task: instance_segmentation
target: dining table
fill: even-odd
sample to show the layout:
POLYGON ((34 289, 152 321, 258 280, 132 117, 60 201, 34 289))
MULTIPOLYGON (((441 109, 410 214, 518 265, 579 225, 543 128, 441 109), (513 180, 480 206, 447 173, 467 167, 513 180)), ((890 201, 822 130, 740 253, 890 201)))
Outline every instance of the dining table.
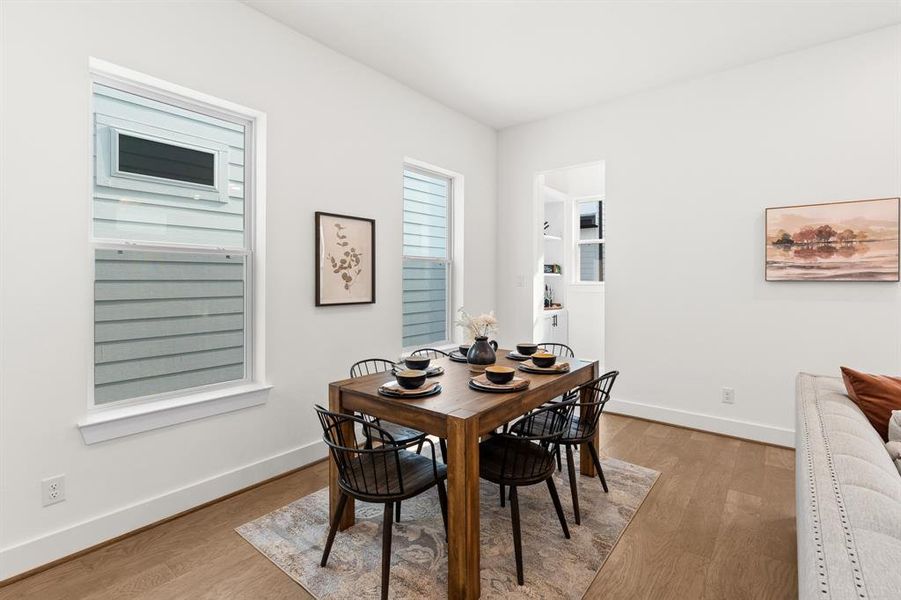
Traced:
MULTIPOLYGON (((445 358, 432 359, 431 365, 443 367, 444 373, 436 377, 443 388, 438 395, 419 398, 396 398, 379 395, 379 386, 395 379, 389 371, 329 383, 329 406, 331 411, 344 414, 362 413, 446 439, 447 453, 446 457, 448 494, 448 555, 447 598, 474 599, 480 597, 480 500, 479 441, 512 420, 597 377, 599 368, 598 361, 563 358, 557 362, 569 362, 569 371, 557 374, 537 374, 517 370, 516 375, 529 381, 529 387, 517 392, 499 393, 473 390, 469 385, 471 378, 478 374, 471 372, 469 364, 445 358)), ((338 472, 334 459, 330 457, 329 478, 330 518, 334 517, 339 497, 338 472)), ((580 469, 583 476, 596 476, 595 468, 586 443, 580 446, 580 469)), ((338 526, 341 531, 355 524, 354 499, 350 499, 338 526)), ((496 364, 515 368, 522 363, 506 357, 510 350, 498 349, 496 364)), ((345 435, 352 436, 352 422, 348 421, 345 435)))

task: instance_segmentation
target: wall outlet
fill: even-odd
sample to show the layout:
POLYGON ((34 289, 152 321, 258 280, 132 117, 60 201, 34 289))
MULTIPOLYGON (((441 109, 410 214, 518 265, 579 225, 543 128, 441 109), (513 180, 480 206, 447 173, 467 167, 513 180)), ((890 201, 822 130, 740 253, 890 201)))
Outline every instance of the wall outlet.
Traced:
POLYGON ((735 389, 728 387, 722 387, 722 402, 728 404, 735 404, 735 389))
POLYGON ((65 475, 60 475, 42 480, 42 496, 43 506, 47 506, 61 502, 65 500, 65 475))
POLYGON ((518 274, 516 277, 516 287, 521 287, 519 288, 525 287, 525 276, 522 274, 518 274))

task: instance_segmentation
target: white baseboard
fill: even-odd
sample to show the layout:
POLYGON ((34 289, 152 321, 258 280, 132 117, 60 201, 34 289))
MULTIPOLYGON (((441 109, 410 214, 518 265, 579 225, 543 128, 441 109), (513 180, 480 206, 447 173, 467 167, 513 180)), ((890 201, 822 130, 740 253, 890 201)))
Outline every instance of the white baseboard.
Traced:
POLYGON ((611 398, 605 410, 609 412, 672 424, 766 443, 790 448, 794 448, 795 432, 791 429, 782 428, 753 422, 721 417, 627 400, 611 398))
POLYGON ((0 549, 0 581, 40 566, 216 499, 241 489, 310 463, 326 456, 326 448, 321 439, 313 442, 163 494, 139 502, 18 544, 0 549))

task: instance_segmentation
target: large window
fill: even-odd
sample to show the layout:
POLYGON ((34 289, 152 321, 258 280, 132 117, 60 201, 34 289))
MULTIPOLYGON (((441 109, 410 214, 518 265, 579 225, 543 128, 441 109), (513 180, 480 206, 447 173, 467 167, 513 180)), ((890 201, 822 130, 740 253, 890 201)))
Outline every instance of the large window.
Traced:
POLYGON ((253 247, 250 223, 253 205, 250 190, 245 187, 249 179, 251 122, 227 118, 173 99, 146 96, 133 90, 97 83, 93 87, 94 137, 93 230, 94 253, 94 406, 153 399, 246 382, 252 375, 250 350, 253 247))
POLYGON ((596 199, 578 200, 574 203, 576 208, 575 215, 577 231, 575 254, 576 264, 575 274, 577 283, 596 283, 604 281, 604 218, 603 201, 596 199))
POLYGON ((427 170, 408 166, 403 171, 403 330, 402 335, 404 349, 445 342, 452 338, 451 320, 452 302, 451 296, 452 248, 451 216, 453 192, 453 179, 427 170))

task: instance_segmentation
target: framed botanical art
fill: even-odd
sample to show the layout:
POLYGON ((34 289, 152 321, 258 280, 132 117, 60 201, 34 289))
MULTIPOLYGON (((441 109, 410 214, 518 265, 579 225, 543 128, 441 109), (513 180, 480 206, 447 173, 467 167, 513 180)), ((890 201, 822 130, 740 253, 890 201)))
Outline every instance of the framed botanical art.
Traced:
POLYGON ((899 281, 899 220, 901 211, 899 198, 878 199, 770 208, 766 208, 766 254, 765 275, 767 281, 899 281))
POLYGON ((371 219, 321 212, 315 212, 315 231, 316 251, 315 260, 316 286, 316 306, 375 303, 375 221, 371 219))

